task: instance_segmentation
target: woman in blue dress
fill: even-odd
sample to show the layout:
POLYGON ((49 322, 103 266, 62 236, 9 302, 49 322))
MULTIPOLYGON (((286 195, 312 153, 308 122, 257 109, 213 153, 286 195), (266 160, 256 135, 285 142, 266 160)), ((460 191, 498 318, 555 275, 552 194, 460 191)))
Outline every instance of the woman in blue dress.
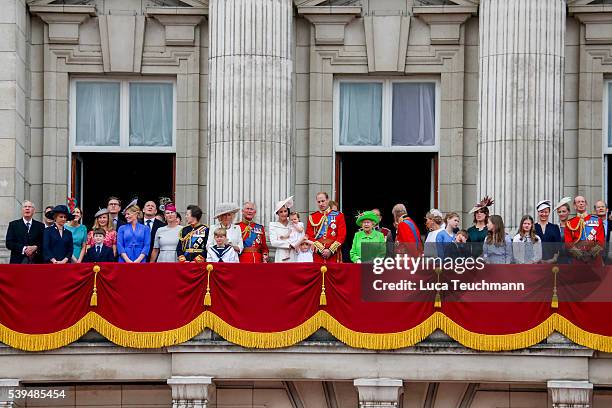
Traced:
POLYGON ((54 224, 44 230, 43 239, 43 255, 45 263, 62 264, 70 263, 73 253, 73 238, 71 232, 65 227, 66 221, 71 221, 73 216, 65 205, 58 205, 45 214, 46 218, 54 220, 54 224))
POLYGON ((151 232, 149 228, 143 224, 138 223, 138 218, 140 213, 140 209, 136 204, 126 207, 125 214, 127 224, 121 226, 118 231, 117 238, 117 248, 119 255, 119 263, 139 263, 146 262, 146 258, 149 252, 151 236, 151 232))
POLYGON ((535 234, 539 237, 542 244, 542 263, 556 263, 558 258, 561 245, 563 241, 560 230, 558 225, 548 221, 550 216, 552 205, 549 200, 543 200, 537 203, 536 208, 538 215, 538 221, 535 225, 535 234))

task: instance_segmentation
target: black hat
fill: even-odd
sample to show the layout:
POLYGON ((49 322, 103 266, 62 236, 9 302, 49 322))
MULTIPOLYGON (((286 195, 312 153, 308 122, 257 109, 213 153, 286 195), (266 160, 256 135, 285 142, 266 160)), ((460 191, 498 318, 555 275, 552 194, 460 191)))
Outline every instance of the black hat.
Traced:
POLYGON ((52 210, 48 211, 45 215, 48 219, 53 219, 56 214, 65 214, 67 217, 67 221, 71 221, 74 219, 74 215, 70 213, 69 208, 65 205, 56 205, 52 210))

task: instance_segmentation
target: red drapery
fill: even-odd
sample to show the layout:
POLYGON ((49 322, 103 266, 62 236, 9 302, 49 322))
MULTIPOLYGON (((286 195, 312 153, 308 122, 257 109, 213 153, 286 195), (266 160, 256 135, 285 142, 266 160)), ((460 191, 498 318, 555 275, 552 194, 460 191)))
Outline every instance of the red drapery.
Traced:
MULTIPOLYGON (((374 349, 390 349, 410 346, 420 341, 437 329, 441 329, 465 346, 481 350, 509 350, 527 347, 545 339, 552 331, 557 330, 575 342, 601 351, 612 352, 612 322, 607 318, 612 310, 612 302, 606 299, 612 284, 607 277, 608 267, 594 271, 597 279, 563 281, 568 276, 562 266, 555 283, 550 266, 489 266, 479 273, 491 280, 510 276, 530 283, 536 297, 496 301, 468 295, 453 298, 444 294, 435 302, 435 292, 420 301, 364 301, 362 266, 351 264, 328 265, 324 274, 319 264, 212 264, 209 271, 206 264, 101 264, 97 274, 92 264, 64 265, 0 265, 0 341, 16 348, 36 351, 63 347, 93 328, 118 345, 143 348, 165 346, 187 341, 208 326, 228 340, 246 347, 272 348, 289 346, 304 339, 322 327, 349 346, 374 349), (559 303, 552 301, 553 286, 557 288, 559 303)), ((428 281, 436 281, 435 275, 429 273, 428 281)))

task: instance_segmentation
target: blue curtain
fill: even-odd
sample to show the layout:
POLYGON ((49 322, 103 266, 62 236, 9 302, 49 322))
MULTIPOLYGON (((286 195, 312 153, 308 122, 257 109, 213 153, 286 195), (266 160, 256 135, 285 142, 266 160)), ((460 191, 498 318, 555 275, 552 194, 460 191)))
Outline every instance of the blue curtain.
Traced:
POLYGON ((77 82, 76 87, 76 146, 118 146, 120 143, 120 84, 117 82, 77 82))
POLYGON ((173 115, 173 85, 169 83, 148 83, 132 82, 129 87, 130 91, 130 123, 129 142, 130 146, 172 146, 173 115))
POLYGON ((393 83, 392 134, 392 146, 430 146, 435 144, 435 84, 431 83, 405 83, 393 83))

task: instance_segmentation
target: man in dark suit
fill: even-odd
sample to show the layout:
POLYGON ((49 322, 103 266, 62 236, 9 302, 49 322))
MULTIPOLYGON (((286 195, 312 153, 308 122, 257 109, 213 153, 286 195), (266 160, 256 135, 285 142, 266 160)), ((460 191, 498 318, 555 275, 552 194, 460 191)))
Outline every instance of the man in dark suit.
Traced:
POLYGON ((106 232, 104 229, 100 228, 93 231, 94 245, 87 250, 86 254, 83 259, 83 262, 88 263, 111 262, 115 262, 114 254, 112 248, 108 247, 103 244, 106 232))
POLYGON ((18 264, 41 263, 42 259, 41 257, 42 251, 43 233, 45 228, 44 224, 33 219, 35 212, 35 206, 29 201, 25 201, 22 206, 22 219, 15 220, 9 223, 6 238, 6 247, 11 251, 10 260, 10 264, 18 264))
POLYGON ((112 222, 116 232, 120 227, 126 223, 121 213, 121 202, 118 197, 110 196, 107 201, 107 208, 109 212, 109 222, 112 222))
POLYGON ((143 211, 144 217, 142 221, 139 222, 143 223, 146 227, 147 225, 151 231, 151 242, 150 246, 149 253, 146 258, 146 262, 149 262, 152 251, 153 250, 155 234, 159 228, 165 226, 166 224, 156 218, 157 212, 157 207, 155 202, 151 201, 147 201, 144 206, 143 211))

